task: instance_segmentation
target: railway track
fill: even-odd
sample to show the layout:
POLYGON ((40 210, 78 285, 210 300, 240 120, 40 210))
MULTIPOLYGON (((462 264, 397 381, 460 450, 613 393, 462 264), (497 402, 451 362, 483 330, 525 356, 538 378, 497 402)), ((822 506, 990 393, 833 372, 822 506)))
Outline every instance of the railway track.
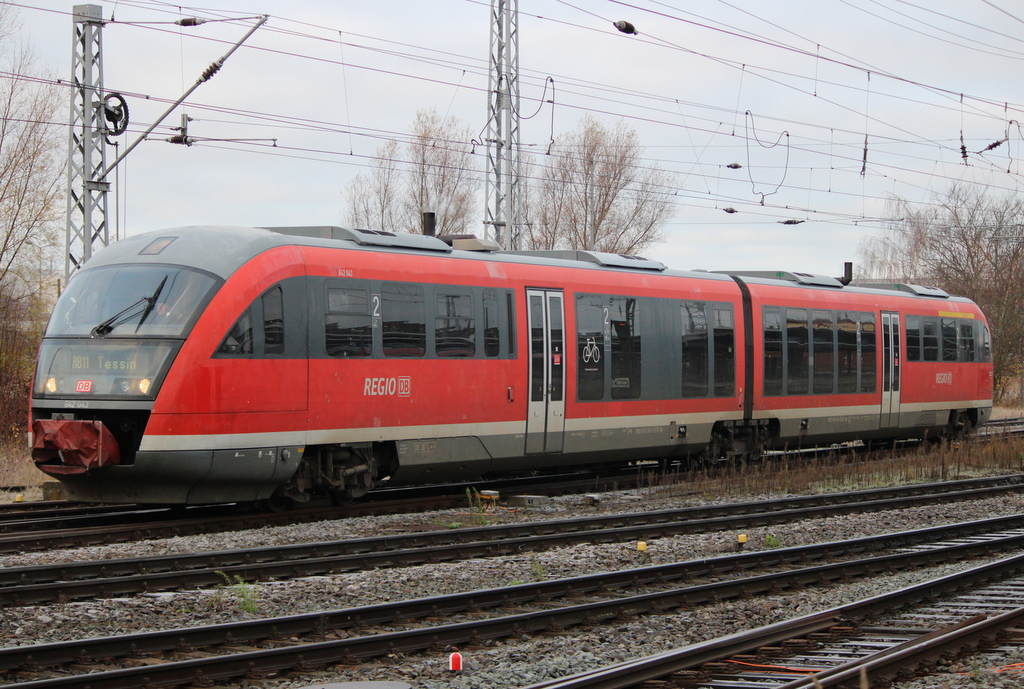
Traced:
MULTIPOLYGON (((464 506, 466 490, 494 489, 506 495, 516 492, 531 492, 550 495, 633 488, 646 478, 659 475, 658 464, 589 473, 577 473, 428 486, 392 488, 373 491, 367 500, 340 506, 322 505, 275 514, 251 510, 251 506, 231 504, 183 508, 129 505, 99 505, 51 501, 0 503, 0 553, 91 545, 302 523, 358 516, 387 514, 464 506)), ((976 432, 979 439, 986 440, 1024 434, 1024 418, 994 420, 976 432)), ((796 459, 858 448, 818 448, 771 453, 772 457, 784 454, 796 459)))
POLYGON ((814 687, 859 687, 935 673, 938 664, 961 655, 969 656, 981 650, 1011 650, 1024 644, 1024 578, 1020 578, 1024 557, 1019 555, 956 574, 803 617, 553 681, 530 685, 527 689, 635 689, 663 686, 709 689, 735 689, 741 687, 768 689, 810 689, 814 687))
MULTIPOLYGON (((978 499, 1024 490, 1024 476, 1012 476, 836 494, 782 498, 777 500, 621 514, 392 535, 378 537, 210 552, 76 562, 67 564, 0 568, 0 605, 12 606, 129 595, 140 593, 216 586, 226 581, 262 581, 513 554, 586 543, 617 543, 679 535, 745 529, 842 514, 872 512, 962 500, 978 499)), ((1004 528, 1024 527, 1024 519, 1004 521, 1004 528)))
MULTIPOLYGON (((486 640, 593 626, 641 615, 660 614, 675 609, 828 584, 855 578, 1020 550, 1024 543, 1020 517, 1016 517, 796 548, 792 548, 625 570, 516 586, 301 615, 41 645, 0 649, 0 672, 6 681, 27 689, 86 686, 96 689, 205 683, 243 677, 264 678, 283 671, 302 670, 338 663, 348 664, 396 653, 440 650, 450 645, 477 647, 486 640), (720 580, 679 587, 680 583, 711 575, 720 580), (874 554, 885 547, 896 551, 883 555, 874 554)), ((882 601, 812 616, 810 621, 783 624, 787 634, 800 637, 842 626, 841 620, 890 609, 882 601)), ((1007 576, 1024 572, 1024 556, 1014 556, 955 578, 958 587, 982 577, 1007 576)), ((778 642, 778 630, 769 630, 752 645, 732 646, 730 657, 778 642)), ((953 576, 922 590, 930 594, 953 587, 953 576)), ((634 684, 566 684, 573 687, 630 687, 634 684)), ((673 665, 668 674, 683 671, 673 665)))

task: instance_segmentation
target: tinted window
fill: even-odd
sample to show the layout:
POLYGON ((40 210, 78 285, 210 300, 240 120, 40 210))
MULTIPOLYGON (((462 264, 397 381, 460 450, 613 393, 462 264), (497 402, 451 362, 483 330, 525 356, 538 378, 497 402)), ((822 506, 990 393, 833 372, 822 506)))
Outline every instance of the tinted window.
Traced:
POLYGON ((861 357, 861 373, 860 392, 874 393, 876 389, 877 373, 877 352, 875 314, 862 313, 861 318, 860 329, 861 357))
POLYGON ((814 394, 832 394, 834 387, 834 349, 835 327, 831 311, 815 310, 811 313, 813 317, 813 369, 814 373, 813 388, 814 394))
POLYGON ((584 294, 576 296, 577 340, 577 395, 580 400, 602 400, 604 395, 604 310, 601 296, 584 294))
POLYGON ((905 357, 907 361, 921 361, 921 344, 920 317, 916 316, 906 316, 905 320, 906 332, 906 355, 905 357))
POLYGON ((858 376, 858 343, 857 339, 858 327, 855 314, 848 312, 839 312, 837 336, 838 334, 838 393, 856 393, 858 376))
POLYGON ((515 311, 514 294, 510 291, 506 293, 506 300, 508 327, 508 335, 509 357, 514 358, 516 353, 517 345, 515 321, 515 311))
POLYGON ((435 335, 435 350, 438 357, 448 358, 453 357, 473 357, 475 353, 475 320, 473 312, 473 299, 471 293, 452 293, 439 289, 436 296, 435 335))
POLYGON ((731 309, 721 308, 714 308, 715 320, 713 335, 714 339, 714 396, 730 396, 734 394, 735 388, 735 362, 733 321, 731 309))
POLYGON ((284 353, 284 334, 283 301, 282 290, 280 286, 276 286, 263 295, 262 299, 264 326, 264 354, 284 353))
POLYGON ((698 397, 706 397, 708 393, 709 351, 709 333, 707 321, 706 304, 702 301, 687 301, 681 305, 682 327, 682 396, 687 398, 698 397))
POLYGON ((941 318, 941 325, 942 347, 942 361, 956 362, 958 358, 957 345, 957 333, 956 320, 952 318, 941 318))
POLYGON ((531 401, 545 401, 545 348, 544 325, 544 304, 541 296, 531 295, 529 299, 531 354, 531 401))
POLYGON ((549 324, 551 344, 551 401, 559 401, 563 400, 564 362, 564 334, 561 296, 549 296, 548 300, 550 324, 549 324))
POLYGON ((979 361, 985 363, 991 363, 991 339, 989 331, 987 327, 984 323, 979 323, 979 331, 978 333, 980 338, 979 345, 979 361))
POLYGON ((922 324, 922 352, 924 361, 939 361, 939 355, 938 321, 934 319, 925 319, 922 324))
POLYGON ((764 395, 783 395, 783 335, 781 323, 781 315, 776 308, 766 307, 763 312, 764 330, 764 395))
POLYGON ((240 355, 253 353, 252 313, 250 309, 246 309, 229 331, 225 339, 218 349, 218 353, 240 355))
POLYGON ((362 285, 354 284, 350 286, 327 288, 327 313, 325 317, 325 345, 327 355, 333 357, 369 357, 372 351, 371 317, 369 311, 368 287, 362 285))
POLYGON ((787 309, 787 323, 786 340, 788 371, 787 384, 787 394, 806 394, 808 390, 809 368, 809 351, 807 315, 807 311, 803 309, 787 309))
POLYGON ((382 283, 381 289, 382 307, 382 336, 383 352, 385 356, 400 357, 421 357, 425 355, 426 347, 426 324, 423 286, 407 283, 382 283))
POLYGON ((483 321, 484 355, 488 357, 498 357, 500 352, 500 334, 499 319, 498 296, 496 291, 492 289, 483 289, 483 321))
POLYGON ((641 394, 641 345, 637 319, 638 302, 635 298, 619 297, 612 297, 610 301, 609 314, 609 322, 611 334, 611 399, 638 399, 641 394))
POLYGON ((974 336, 974 327, 973 323, 961 321, 960 328, 960 360, 964 362, 973 362, 977 360, 974 336))

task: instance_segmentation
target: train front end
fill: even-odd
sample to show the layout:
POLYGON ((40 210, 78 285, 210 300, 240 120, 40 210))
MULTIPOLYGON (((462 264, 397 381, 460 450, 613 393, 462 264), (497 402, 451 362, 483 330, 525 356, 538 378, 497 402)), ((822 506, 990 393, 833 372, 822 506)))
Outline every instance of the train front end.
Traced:
POLYGON ((175 359, 210 302, 234 269, 262 247, 254 247, 251 235, 225 228, 213 233, 207 228, 183 228, 124 239, 99 252, 70 281, 53 310, 39 351, 30 402, 29 435, 33 461, 40 470, 62 482, 70 500, 146 503, 184 503, 189 488, 209 471, 209 457, 201 456, 191 463, 188 455, 140 452, 149 420, 175 359))
POLYGON ((32 458, 40 470, 64 482, 70 498, 82 500, 111 499, 108 489, 119 483, 118 493, 135 501, 146 501, 146 486, 163 478, 159 467, 136 467, 136 458, 152 407, 169 369, 190 328, 220 281, 214 275, 180 265, 117 263, 85 270, 71 281, 55 307, 40 348, 32 393, 32 458))

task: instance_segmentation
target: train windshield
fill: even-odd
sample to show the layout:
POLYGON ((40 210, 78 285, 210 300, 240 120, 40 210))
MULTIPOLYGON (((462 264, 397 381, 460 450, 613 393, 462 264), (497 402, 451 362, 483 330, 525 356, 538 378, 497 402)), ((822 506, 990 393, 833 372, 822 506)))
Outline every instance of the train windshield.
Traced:
POLYGON ((47 328, 46 336, 134 337, 138 336, 183 337, 218 283, 217 278, 181 266, 145 265, 120 265, 101 267, 83 272, 70 281, 67 289, 58 301, 47 328))

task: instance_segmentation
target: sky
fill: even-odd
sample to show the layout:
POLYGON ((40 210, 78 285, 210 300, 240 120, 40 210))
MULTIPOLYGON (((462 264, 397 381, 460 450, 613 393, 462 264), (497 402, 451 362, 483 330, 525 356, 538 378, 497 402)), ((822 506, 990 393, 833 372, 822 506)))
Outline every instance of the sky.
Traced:
MULTIPOLYGON (((885 232, 893 195, 928 208, 954 183, 978 186, 997 198, 1020 189, 1024 95, 1019 88, 1024 49, 1024 3, 1007 0, 609 0, 519 0, 519 63, 523 148, 543 164, 550 140, 573 130, 588 113, 609 128, 621 120, 637 131, 645 164, 666 171, 673 210, 663 241, 645 253, 674 269, 785 270, 840 276, 844 260, 859 262, 861 241, 885 232), (617 19, 633 23, 638 35, 626 35, 612 25, 617 19)), ((265 226, 344 224, 344 187, 388 140, 406 141, 416 112, 431 108, 485 138, 488 108, 489 0, 210 0, 196 7, 142 0, 102 1, 104 89, 124 95, 131 113, 128 131, 116 140, 123 151, 264 14, 270 19, 112 172, 111 219, 125 235, 183 225, 212 224, 265 226), (190 135, 202 139, 190 147, 168 143, 186 113, 190 135), (173 21, 192 16, 220 21, 180 28, 173 21)), ((33 45, 38 70, 66 85, 71 69, 74 2, 25 0, 16 3, 23 40, 33 45)), ((486 160, 484 146, 474 147, 482 181, 486 160)), ((480 193, 479 234, 483 234, 484 206, 480 193)))

